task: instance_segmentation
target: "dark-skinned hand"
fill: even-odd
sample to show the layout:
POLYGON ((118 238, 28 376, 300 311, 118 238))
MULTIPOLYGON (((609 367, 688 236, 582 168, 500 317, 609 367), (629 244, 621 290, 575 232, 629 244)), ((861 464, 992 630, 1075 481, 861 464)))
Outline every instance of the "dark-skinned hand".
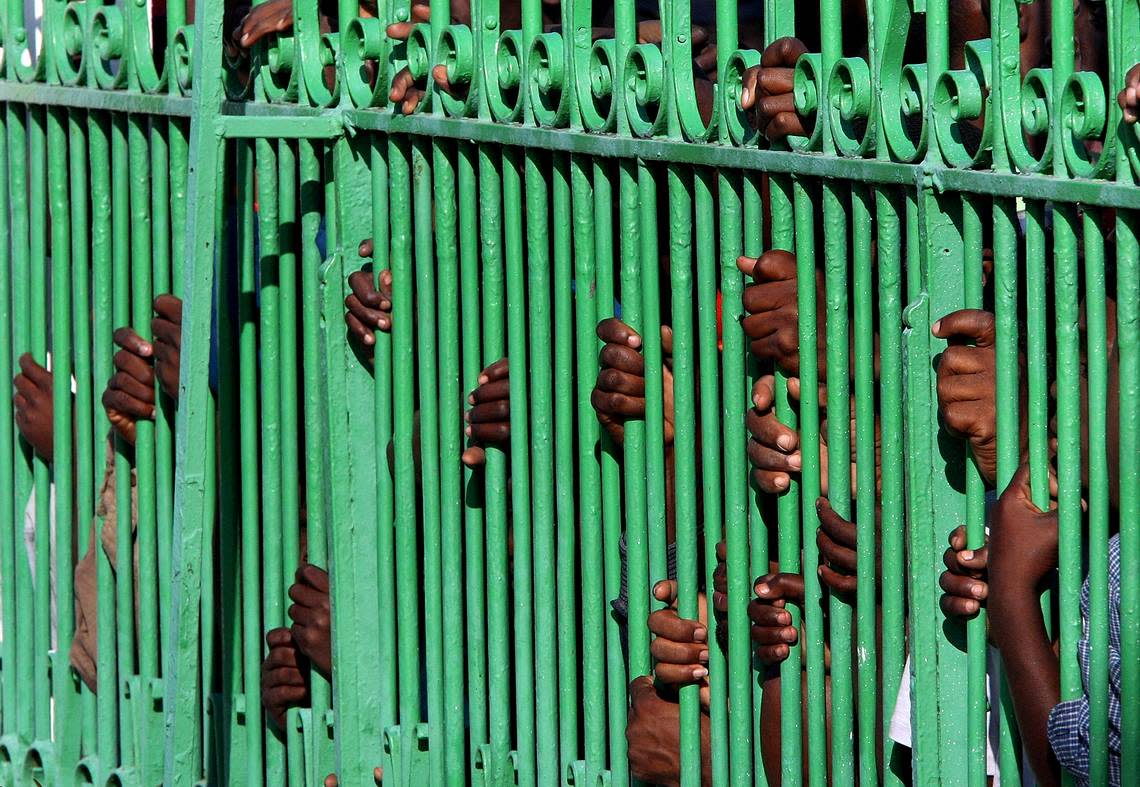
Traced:
MULTIPOLYGON (((665 787, 678 787, 680 783, 680 705, 675 701, 661 696, 648 675, 634 679, 628 686, 630 705, 627 721, 628 760, 632 776, 644 782, 665 787)), ((702 784, 711 783, 711 755, 709 719, 707 714, 701 713, 701 730, 702 784)))
MULTIPOLYGON (((598 378, 591 394, 591 402, 603 427, 619 445, 624 441, 624 425, 627 420, 645 418, 646 411, 644 358, 641 353, 642 339, 639 334, 619 319, 615 317, 602 320, 596 328, 596 334, 605 343, 600 353, 598 378)), ((662 363, 663 378, 664 438, 667 445, 672 444, 674 437, 673 377, 667 361, 662 363)), ((672 331, 667 325, 661 328, 663 361, 672 354, 672 331)))
POLYGON ((762 53, 760 65, 748 69, 743 76, 740 101, 742 110, 749 111, 754 127, 771 142, 777 142, 791 135, 806 136, 805 123, 795 110, 794 99, 794 67, 800 56, 807 52, 807 47, 799 40, 790 36, 773 41, 762 53))
POLYGON ((984 604, 989 592, 988 581, 988 543, 977 549, 967 550, 966 526, 958 526, 949 536, 949 546, 943 556, 947 570, 940 575, 939 584, 943 592, 940 602, 941 609, 948 617, 969 618, 977 614, 984 604))
MULTIPOLYGON (((398 110, 404 114, 412 114, 427 93, 422 81, 416 79, 409 68, 405 66, 394 77, 390 86, 389 99, 398 110)), ((410 11, 410 21, 390 24, 386 31, 389 38, 398 41, 407 41, 415 24, 426 23, 430 20, 430 8, 426 0, 413 0, 410 11)), ((436 89, 453 96, 459 96, 459 86, 450 85, 446 65, 438 64, 432 67, 431 77, 435 84, 436 89)))
POLYGON ((307 665, 304 657, 300 652, 289 628, 271 629, 266 635, 268 651, 261 668, 261 693, 262 703, 269 717, 280 729, 284 729, 286 710, 295 707, 307 707, 311 701, 307 665))
POLYGON ((1117 98, 1119 105, 1123 111, 1123 120, 1129 124, 1135 124, 1140 117, 1140 64, 1136 64, 1130 68, 1126 75, 1123 88, 1117 98))
POLYGON ((268 36, 290 30, 293 26, 293 11, 292 0, 269 0, 250 9, 248 13, 236 27, 232 36, 232 45, 244 50, 249 50, 259 41, 268 36))
POLYGON ((120 327, 113 332, 113 340, 120 349, 113 357, 114 372, 102 397, 102 402, 112 426, 121 437, 133 446, 136 438, 136 424, 138 420, 153 420, 155 415, 155 373, 152 364, 155 352, 153 344, 144 340, 131 327, 120 327))
MULTIPOLYGON (((755 484, 763 492, 770 494, 780 494, 789 490, 792 478, 798 478, 802 468, 802 455, 800 451, 800 436, 797 431, 781 423, 776 415, 775 402, 775 379, 773 375, 767 375, 758 379, 754 385, 752 395, 753 407, 746 413, 746 426, 750 436, 747 448, 748 456, 753 468, 752 477, 755 484)), ((798 395, 799 387, 798 379, 790 378, 788 382, 789 396, 798 395)))
POLYGON ((484 445, 506 445, 510 439, 510 387, 508 358, 502 358, 484 369, 478 379, 479 386, 472 391, 468 398, 469 409, 465 415, 465 433, 469 441, 469 445, 460 458, 467 467, 477 467, 483 465, 486 460, 484 445))
POLYGON ((288 608, 288 616, 293 622, 291 629, 293 639, 300 650, 310 661, 313 667, 327 679, 331 677, 332 670, 331 637, 331 615, 328 573, 309 563, 298 568, 294 583, 287 594, 294 603, 288 608))
POLYGON ((995 317, 987 311, 966 309, 953 312, 934 323, 931 331, 935 337, 947 340, 949 346, 940 355, 937 373, 937 391, 940 414, 948 430, 954 435, 968 440, 979 470, 990 485, 996 480, 997 464, 995 317))
POLYGON ((153 354, 155 374, 164 393, 176 402, 179 397, 180 355, 182 318, 182 301, 171 294, 161 294, 154 300, 154 311, 156 316, 152 319, 151 326, 153 338, 153 354))
POLYGON ((758 596, 749 603, 748 613, 751 623, 751 637, 756 657, 765 665, 776 665, 787 658, 791 647, 798 643, 798 631, 792 624, 791 613, 785 608, 788 601, 802 607, 804 599, 804 579, 802 575, 789 573, 775 573, 760 577, 753 587, 758 596))
MULTIPOLYGON (((992 599, 1005 589, 1020 591, 1035 591, 1058 565, 1058 517, 1055 507, 1043 512, 1032 501, 1029 466, 1027 462, 1021 466, 1000 497, 991 514, 988 556, 989 587, 988 598, 992 599)), ((1055 481, 1051 481, 1051 487, 1055 489, 1055 481)))
POLYGON ((654 674, 659 683, 678 688, 682 686, 695 684, 700 686, 701 705, 705 708, 709 707, 710 695, 708 676, 708 663, 709 659, 707 613, 705 595, 699 594, 698 621, 681 618, 677 613, 678 587, 676 580, 664 580, 654 585, 653 594, 657 600, 665 603, 666 607, 652 612, 648 619, 648 628, 654 636, 649 650, 655 661, 654 674))
POLYGON ((52 373, 35 361, 31 354, 25 352, 18 360, 20 371, 13 380, 15 392, 13 399, 16 426, 20 434, 38 456, 48 463, 53 462, 54 448, 54 423, 53 380, 52 373))
POLYGON ((857 589, 857 529, 855 524, 845 519, 835 512, 827 499, 821 497, 816 504, 817 515, 820 523, 816 538, 820 556, 819 575, 824 585, 834 592, 845 596, 854 597, 857 589))
MULTIPOLYGON (((345 300, 346 311, 345 316, 349 339, 364 350, 369 363, 373 363, 373 354, 376 330, 390 332, 392 325, 392 273, 386 269, 379 273, 379 290, 376 285, 376 278, 371 270, 365 269, 349 274, 348 284, 351 291, 345 300)), ((367 239, 360 244, 359 256, 370 259, 373 255, 373 240, 367 239)))
MULTIPOLYGON (((737 262, 739 269, 753 280, 745 286, 743 305, 747 315, 742 323, 745 334, 750 338, 750 352, 762 361, 773 364, 775 368, 792 377, 799 377, 800 365, 797 287, 797 258, 786 250, 769 250, 758 258, 740 257, 737 262)), ((826 311, 823 307, 825 294, 822 271, 816 270, 817 336, 817 360, 818 378, 821 383, 826 379, 826 311)))

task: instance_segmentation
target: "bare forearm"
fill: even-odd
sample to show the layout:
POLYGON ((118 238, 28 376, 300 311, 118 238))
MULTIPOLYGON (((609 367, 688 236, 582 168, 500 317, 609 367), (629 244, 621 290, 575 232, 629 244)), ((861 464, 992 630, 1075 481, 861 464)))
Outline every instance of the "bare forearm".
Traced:
POLYGON ((1050 713, 1060 700, 1058 660, 1047 635, 1036 592, 1020 589, 1003 592, 1000 586, 994 588, 990 608, 994 637, 1001 652, 1005 675, 1012 695, 1015 712, 1025 748, 1039 784, 1048 787, 1059 783, 1059 766, 1049 743, 1048 724, 1050 713))

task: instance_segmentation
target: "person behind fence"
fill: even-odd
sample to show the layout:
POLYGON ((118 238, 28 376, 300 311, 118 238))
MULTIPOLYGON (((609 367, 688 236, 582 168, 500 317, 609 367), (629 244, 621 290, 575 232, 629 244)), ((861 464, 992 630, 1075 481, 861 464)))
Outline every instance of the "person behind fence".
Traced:
MULTIPOLYGON (((151 326, 153 341, 144 341, 131 327, 121 327, 113 332, 113 341, 120 348, 113 357, 114 372, 103 395, 102 402, 114 434, 121 438, 125 450, 131 450, 136 440, 136 425, 139 420, 153 420, 156 412, 155 381, 173 401, 177 402, 181 340, 182 302, 173 295, 163 294, 156 298, 151 326)), ((113 572, 118 571, 118 508, 116 494, 115 445, 109 438, 106 447, 106 467, 94 519, 90 524, 89 548, 76 564, 74 578, 76 627, 68 660, 92 692, 97 692, 98 652, 98 615, 97 550, 103 550, 113 572)), ((131 496, 130 526, 133 532, 137 524, 137 480, 133 469, 130 478, 131 496)), ((132 569, 138 577, 139 559, 136 541, 132 569)), ((134 602, 137 616, 139 587, 136 580, 134 602)))

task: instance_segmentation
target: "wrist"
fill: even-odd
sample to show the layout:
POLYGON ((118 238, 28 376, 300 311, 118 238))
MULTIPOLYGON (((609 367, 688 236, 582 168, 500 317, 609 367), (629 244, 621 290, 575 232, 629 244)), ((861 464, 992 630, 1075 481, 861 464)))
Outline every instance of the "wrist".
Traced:
POLYGON ((993 641, 999 650, 1020 639, 1027 627, 1035 624, 1042 625, 1039 595, 1034 585, 1024 584, 1000 584, 991 582, 989 598, 987 605, 990 633, 993 641))

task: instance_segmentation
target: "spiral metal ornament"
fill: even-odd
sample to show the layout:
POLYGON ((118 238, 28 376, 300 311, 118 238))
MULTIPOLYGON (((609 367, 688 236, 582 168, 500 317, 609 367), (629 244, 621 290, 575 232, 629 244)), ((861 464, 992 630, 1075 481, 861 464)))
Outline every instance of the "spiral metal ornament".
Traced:
POLYGON ((91 7, 85 3, 69 2, 64 10, 61 20, 58 38, 53 47, 56 54, 56 69, 62 83, 66 85, 81 85, 85 80, 85 36, 91 7))
POLYGON ((528 56, 528 85, 531 107, 536 120, 541 126, 552 127, 563 125, 568 117, 566 86, 566 55, 562 35, 556 31, 536 36, 531 44, 528 56))
POLYGON ((472 116, 476 112, 478 95, 476 80, 476 53, 474 39, 471 28, 465 25, 449 25, 442 30, 436 45, 436 63, 446 68, 448 85, 464 87, 465 93, 462 99, 439 90, 436 96, 447 114, 454 117, 472 116))
POLYGON ((580 105, 586 127, 591 130, 602 131, 612 131, 616 122, 618 105, 614 98, 614 90, 617 77, 618 58, 617 53, 617 42, 613 39, 603 39, 595 42, 591 48, 588 64, 589 101, 581 100, 580 105))
POLYGON ((962 132, 965 125, 988 116, 990 112, 990 67, 992 59, 992 44, 988 39, 968 42, 965 54, 966 68, 946 71, 939 76, 933 98, 933 117, 934 129, 943 157, 951 167, 970 168, 987 164, 991 157, 991 125, 983 126, 980 144, 974 149, 967 145, 962 132))
POLYGON ((625 83, 622 87, 622 96, 631 132, 640 137, 650 137, 656 134, 664 127, 666 112, 664 82, 664 60, 661 50, 652 44, 638 44, 630 49, 625 64, 625 83))
POLYGON ((93 59, 91 64, 97 85, 105 89, 119 88, 126 84, 127 70, 127 52, 124 16, 118 6, 101 6, 91 16, 91 34, 93 59), (115 71, 111 66, 118 60, 118 67, 115 71))
POLYGON ((725 71, 720 76, 720 85, 721 118, 733 143, 739 146, 754 145, 760 136, 751 122, 747 112, 741 107, 741 99, 744 75, 749 69, 760 66, 761 53, 755 50, 737 50, 729 57, 725 71))
POLYGON ((874 149, 876 138, 876 106, 869 63, 863 58, 850 57, 837 60, 832 69, 828 82, 827 103, 832 137, 839 152, 845 156, 861 157, 874 149))
POLYGON ((16 77, 18 81, 26 83, 42 79, 44 74, 44 57, 35 57, 28 46, 28 33, 21 16, 19 24, 10 30, 10 39, 6 37, 4 46, 5 64, 16 77))
POLYGON ((172 74, 182 92, 187 94, 192 88, 193 66, 194 26, 188 25, 178 28, 172 46, 171 64, 172 74))
POLYGON ((693 57, 691 36, 692 24, 690 3, 683 0, 672 4, 671 28, 672 34, 664 36, 663 46, 666 62, 672 75, 673 98, 683 134, 689 141, 707 141, 715 137, 720 119, 720 102, 718 98, 719 87, 715 84, 712 115, 706 125, 701 115, 692 70, 693 57))
MULTIPOLYGON (((223 48, 223 60, 225 67, 223 71, 223 87, 227 99, 231 101, 243 101, 252 97, 253 91, 253 82, 252 73, 256 64, 247 50, 239 50, 236 55, 231 55, 223 48)), ((258 45, 264 46, 264 43, 258 45)))
POLYGON ((1010 163, 1017 172, 1042 172, 1050 162, 1046 153, 1035 153, 1025 134, 1021 66, 1021 35, 1017 0, 1000 0, 992 5, 995 30, 993 56, 992 84, 996 86, 997 100, 993 105, 994 111, 1001 113, 1002 140, 1010 163))
POLYGON ((820 96, 823 92, 821 54, 803 54, 796 63, 793 73, 793 94, 795 109, 800 116, 808 119, 811 128, 806 136, 788 136, 788 144, 794 150, 804 152, 820 150, 822 125, 818 120, 817 113, 819 109, 820 96))
POLYGON ((299 70, 297 66, 297 46, 295 37, 289 32, 268 35, 259 46, 262 79, 261 85, 267 99, 273 102, 291 102, 296 100, 298 95, 299 70))
POLYGON ((146 0, 126 0, 127 18, 127 27, 132 68, 141 90, 148 93, 155 93, 164 90, 166 85, 166 64, 156 65, 151 45, 149 10, 146 0))
POLYGON ((294 5, 295 68, 299 70, 311 103, 320 107, 327 107, 335 104, 339 96, 339 80, 335 69, 328 69, 331 85, 326 79, 326 66, 335 63, 335 46, 329 38, 320 32, 317 3, 301 2, 294 5))
POLYGON ((906 47, 915 0, 893 0, 882 36, 882 41, 878 80, 880 91, 880 126, 893 159, 909 163, 921 159, 926 153, 928 133, 926 114, 927 68, 925 64, 904 64, 906 47))
POLYGON ((1098 155, 1090 151, 1087 143, 1099 140, 1107 128, 1116 127, 1119 112, 1115 101, 1109 102, 1106 97, 1104 87, 1099 76, 1091 72, 1075 72, 1068 80, 1063 91, 1060 108, 1061 138, 1060 142, 1066 164, 1075 177, 1092 178, 1110 177, 1115 173, 1114 138, 1110 136, 1098 155))

